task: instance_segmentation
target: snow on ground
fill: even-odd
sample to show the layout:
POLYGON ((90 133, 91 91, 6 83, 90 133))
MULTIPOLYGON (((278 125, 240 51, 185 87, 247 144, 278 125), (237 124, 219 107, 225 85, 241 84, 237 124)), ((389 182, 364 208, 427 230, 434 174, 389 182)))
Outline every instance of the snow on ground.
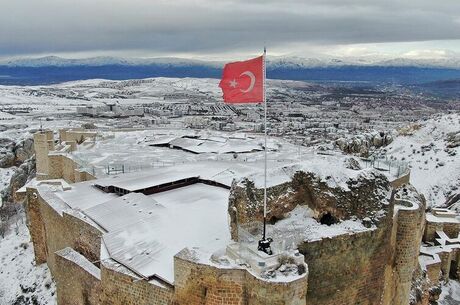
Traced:
POLYGON ((313 218, 313 212, 308 207, 298 206, 290 212, 288 217, 279 221, 274 225, 267 225, 267 231, 269 232, 268 236, 276 236, 276 240, 281 240, 288 245, 293 244, 298 244, 302 241, 313 241, 325 238, 330 238, 344 234, 354 234, 358 232, 362 232, 375 229, 375 227, 369 228, 365 227, 361 220, 348 220, 328 226, 320 223, 313 218))
MULTIPOLYGON (((2 190, 8 186, 10 182, 11 177, 13 174, 16 168, 17 167, 12 167, 8 168, 0 168, 0 190, 2 190)), ((3 204, 0 196, 0 208, 1 208, 3 204)))
POLYGON ((447 143, 446 139, 448 133, 460 131, 460 115, 456 114, 439 116, 422 123, 422 127, 411 135, 397 137, 394 142, 387 147, 388 155, 395 157, 399 160, 408 162, 411 167, 411 182, 417 189, 425 195, 429 206, 440 206, 445 202, 448 195, 460 188, 460 147, 446 149, 447 143))
POLYGON ((442 292, 438 301, 438 305, 456 305, 460 304, 460 282, 453 280, 449 280, 449 282, 442 287, 442 292))
POLYGON ((33 246, 30 240, 30 235, 25 223, 25 215, 21 214, 12 225, 4 239, 0 239, 0 304, 5 305, 13 304, 16 305, 29 304, 52 305, 56 304, 55 291, 55 285, 51 278, 49 270, 46 264, 35 266, 34 259, 33 246))

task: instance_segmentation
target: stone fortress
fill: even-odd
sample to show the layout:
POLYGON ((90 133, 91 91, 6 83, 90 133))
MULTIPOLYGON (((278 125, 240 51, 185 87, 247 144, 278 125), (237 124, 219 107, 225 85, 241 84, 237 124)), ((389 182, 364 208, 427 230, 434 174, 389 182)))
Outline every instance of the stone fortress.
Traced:
POLYGON ((47 263, 56 282, 58 304, 124 304, 168 304, 215 305, 219 304, 326 305, 386 304, 390 305, 425 304, 435 301, 440 292, 440 282, 460 277, 460 223, 458 215, 447 209, 434 209, 426 213, 425 199, 410 185, 410 172, 391 179, 375 169, 362 169, 348 156, 327 156, 310 162, 314 166, 284 165, 268 173, 274 178, 268 187, 268 235, 273 237, 273 256, 257 251, 256 245, 261 231, 263 189, 259 184, 260 168, 251 164, 216 162, 200 162, 98 178, 94 172, 88 172, 73 156, 72 151, 95 145, 98 133, 79 130, 59 130, 59 139, 55 141, 53 131, 47 130, 34 134, 38 178, 17 192, 18 200, 24 200, 37 264, 47 263), (338 172, 338 176, 321 174, 318 170, 323 164, 338 172))

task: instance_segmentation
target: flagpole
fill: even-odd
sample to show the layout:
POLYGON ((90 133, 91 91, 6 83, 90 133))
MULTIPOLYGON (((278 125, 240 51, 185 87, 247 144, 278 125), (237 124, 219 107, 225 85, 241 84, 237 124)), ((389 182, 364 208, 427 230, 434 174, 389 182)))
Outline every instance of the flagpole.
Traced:
POLYGON ((267 204, 267 112, 266 89, 266 48, 264 45, 263 62, 263 92, 264 114, 264 200, 263 223, 263 240, 267 239, 266 238, 266 226, 267 204))

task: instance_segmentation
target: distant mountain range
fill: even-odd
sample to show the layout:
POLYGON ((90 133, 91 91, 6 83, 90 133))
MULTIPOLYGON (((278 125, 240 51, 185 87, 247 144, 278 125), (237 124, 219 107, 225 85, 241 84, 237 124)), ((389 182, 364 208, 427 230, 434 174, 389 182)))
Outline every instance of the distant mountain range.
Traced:
MULTIPOLYGON (((437 59, 420 59, 400 58, 384 59, 377 57, 354 57, 332 58, 321 58, 281 57, 275 57, 267 56, 267 66, 273 68, 279 67, 300 68, 336 67, 345 66, 370 66, 395 67, 445 68, 460 69, 460 57, 448 57, 437 59)), ((17 59, 0 61, 0 66, 15 67, 49 67, 92 66, 105 66, 110 65, 133 66, 166 65, 195 66, 199 65, 219 68, 226 62, 222 61, 208 61, 170 57, 152 58, 125 58, 104 56, 79 59, 69 59, 56 56, 45 56, 47 57, 17 59)))
MULTIPOLYGON (((99 78, 117 80, 137 78, 160 77, 177 77, 220 78, 224 62, 195 60, 178 58, 163 58, 131 59, 112 57, 98 57, 82 59, 67 59, 55 56, 0 61, 0 85, 42 85, 69 81, 99 78)), ((404 58, 391 59, 357 58, 331 58, 325 59, 290 57, 267 57, 267 77, 275 79, 298 80, 322 82, 359 82, 405 84, 417 84, 449 80, 460 80, 460 58, 453 57, 435 60, 416 60, 404 58)))

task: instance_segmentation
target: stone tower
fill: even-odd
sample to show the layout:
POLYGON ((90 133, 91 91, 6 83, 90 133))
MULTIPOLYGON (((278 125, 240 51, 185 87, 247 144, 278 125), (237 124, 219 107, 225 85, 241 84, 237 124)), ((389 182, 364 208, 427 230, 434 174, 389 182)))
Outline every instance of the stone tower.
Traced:
POLYGON ((52 130, 44 130, 38 132, 34 134, 34 147, 36 155, 36 161, 37 179, 40 180, 46 179, 49 172, 49 164, 48 153, 54 150, 54 138, 52 130))

